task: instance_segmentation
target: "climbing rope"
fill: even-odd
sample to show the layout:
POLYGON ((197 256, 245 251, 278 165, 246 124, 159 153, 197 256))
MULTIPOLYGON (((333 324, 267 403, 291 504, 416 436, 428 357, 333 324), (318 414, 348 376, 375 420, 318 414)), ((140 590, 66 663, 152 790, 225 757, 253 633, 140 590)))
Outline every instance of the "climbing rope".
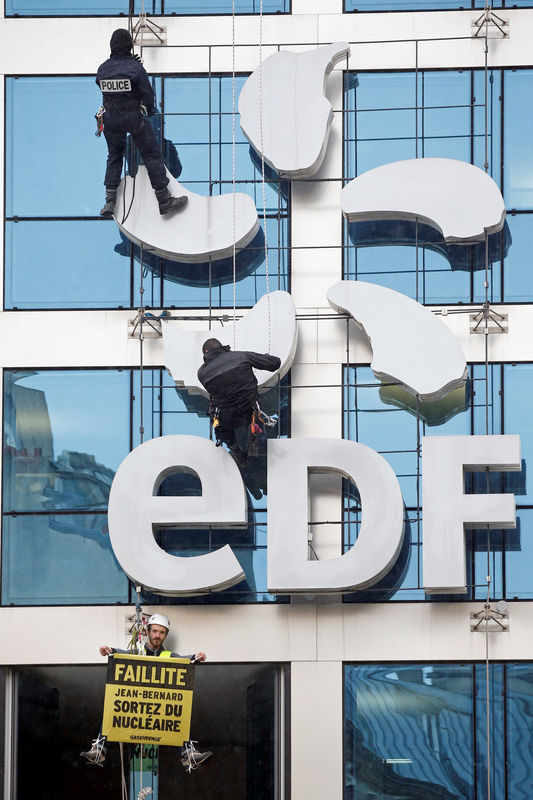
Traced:
MULTIPOLYGON (((270 287, 268 253, 268 242, 266 208, 266 191, 263 126, 263 98, 262 65, 263 39, 263 0, 261 0, 259 18, 259 109, 262 195, 262 213, 264 240, 264 248, 266 287, 268 315, 268 352, 271 348, 271 324, 270 287)), ((236 345, 236 212, 236 65, 236 48, 235 25, 236 18, 235 7, 235 0, 232 0, 232 186, 233 192, 232 221, 233 245, 232 249, 233 285, 233 349, 236 345)))
MULTIPOLYGON (((487 620, 485 631, 485 668, 486 690, 486 749, 487 771, 487 800, 491 800, 491 728, 490 705, 491 698, 490 683, 489 635, 487 620)), ((489 363, 488 340, 489 288, 489 260, 488 231, 485 229, 485 278, 484 282, 485 296, 485 335, 485 391, 486 417, 485 434, 489 435, 489 363)), ((485 124, 484 139, 484 153, 485 159, 484 168, 488 175, 488 118, 489 86, 488 75, 489 71, 488 64, 488 20, 485 29, 484 70, 484 120, 485 124)), ((487 604, 490 604, 491 584, 491 551, 490 526, 487 535, 487 604)), ((489 470, 486 470, 487 493, 489 490, 489 470)))
POLYGON ((259 41, 259 99, 260 131, 261 164, 262 184, 263 223, 264 237, 265 267, 268 319, 268 352, 270 352, 271 346, 271 320, 270 297, 269 269, 268 258, 268 242, 266 218, 266 199, 265 176, 264 144, 263 141, 263 95, 262 72, 263 21, 263 0, 260 0, 259 41))
POLYGON ((128 800, 128 791, 127 784, 125 776, 124 757, 123 750, 123 743, 119 742, 120 757, 121 765, 121 786, 122 800, 128 800))
POLYGON ((236 81, 235 58, 235 0, 232 0, 232 192, 232 239, 233 243, 232 248, 232 261, 233 301, 233 349, 236 350, 236 244, 235 240, 236 232, 236 101, 236 81))

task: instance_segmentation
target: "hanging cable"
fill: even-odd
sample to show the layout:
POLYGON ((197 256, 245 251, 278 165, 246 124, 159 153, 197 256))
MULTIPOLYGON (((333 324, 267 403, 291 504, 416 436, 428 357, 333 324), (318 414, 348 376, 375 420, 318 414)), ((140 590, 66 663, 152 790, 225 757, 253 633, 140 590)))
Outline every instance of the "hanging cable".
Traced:
POLYGON ((144 289, 143 246, 141 242, 140 249, 140 286, 139 290, 140 294, 139 315, 139 341, 140 363, 139 375, 140 391, 140 421, 139 425, 140 443, 143 444, 144 432, 144 403, 143 388, 144 366, 144 360, 143 345, 144 341, 143 326, 143 320, 145 312, 144 303, 144 289))
POLYGON ((232 193, 232 239, 233 243, 232 247, 233 311, 233 349, 236 350, 236 243, 235 239, 236 235, 236 124, 235 120, 236 116, 236 81, 235 58, 235 0, 232 0, 232 193))
POLYGON ((271 346, 271 319, 270 296, 268 253, 268 240, 266 218, 266 200, 265 177, 264 140, 263 139, 263 110, 262 57, 263 33, 263 0, 260 0, 259 39, 259 98, 260 132, 261 165, 262 183, 263 224, 264 238, 265 266, 268 318, 268 352, 270 352, 271 346))
MULTIPOLYGON (((484 281, 485 297, 484 309, 485 317, 485 379, 486 383, 485 390, 485 434, 489 435, 489 351, 488 347, 489 303, 489 252, 488 231, 485 229, 485 277, 484 281)), ((490 707, 491 696, 490 687, 489 634, 489 623, 487 618, 485 626, 485 658, 486 702, 486 749, 487 771, 487 800, 491 800, 491 740, 490 707)), ((484 168, 487 173, 489 168, 488 157, 488 104, 489 100, 488 87, 488 28, 489 20, 487 15, 485 25, 484 72, 484 121, 485 125, 484 136, 484 168)), ((491 554, 490 525, 487 534, 487 592, 486 603, 490 608, 491 586, 491 554)), ((489 492, 489 470, 486 469, 486 491, 489 492)))
POLYGON ((121 786, 122 800, 128 800, 128 793, 127 784, 125 776, 124 761, 123 747, 123 743, 119 741, 119 745, 121 768, 121 786))

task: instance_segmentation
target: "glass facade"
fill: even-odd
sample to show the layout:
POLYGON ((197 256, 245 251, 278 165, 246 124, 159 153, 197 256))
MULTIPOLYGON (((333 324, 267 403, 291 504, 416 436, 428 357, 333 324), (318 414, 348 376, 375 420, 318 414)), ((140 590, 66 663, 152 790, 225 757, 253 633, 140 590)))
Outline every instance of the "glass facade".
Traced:
POLYGON ((423 797, 438 800, 473 800, 487 796, 489 762, 491 796, 516 800, 528 800, 533 790, 530 755, 533 745, 530 717, 533 710, 533 667, 530 662, 496 663, 487 664, 433 663, 346 665, 344 687, 345 722, 344 729, 344 800, 418 800, 423 797), (490 711, 487 725, 487 699, 490 711))
MULTIPOLYGON (((530 527, 533 523, 533 491, 526 466, 533 457, 531 419, 524 406, 530 396, 533 383, 533 365, 529 363, 490 364, 487 376, 484 365, 471 365, 466 390, 457 390, 441 401, 429 404, 419 403, 396 385, 384 385, 377 381, 369 366, 345 366, 343 437, 360 442, 380 452, 390 464, 399 480, 405 504, 405 543, 397 564, 380 584, 364 592, 345 596, 348 601, 485 599, 487 592, 486 575, 491 574, 491 597, 525 600, 533 598, 533 582, 530 576, 530 527), (523 470, 519 473, 490 473, 489 483, 484 473, 468 474, 465 486, 466 493, 506 492, 515 493, 517 506, 517 528, 512 530, 470 531, 466 533, 467 552, 468 594, 443 598, 438 595, 425 596, 422 578, 423 515, 421 498, 422 480, 420 445, 422 436, 519 433, 522 447, 523 470)), ((356 541, 360 524, 361 507, 355 486, 346 483, 344 499, 344 550, 349 549, 356 541)))
MULTIPOLYGON (((49 3, 44 0, 5 0, 5 16, 126 16, 143 12, 152 15, 231 15, 233 11, 233 0, 202 0, 198 2, 191 0, 118 0, 107 2, 103 0, 53 0, 49 3)), ((235 0, 235 14, 259 14, 262 6, 262 14, 290 13, 290 0, 261 0, 235 0)))
MULTIPOLYGON (((93 137, 88 128, 101 97, 92 77, 27 77, 6 79, 5 309, 55 309, 130 308, 138 306, 141 265, 139 249, 121 234, 114 222, 98 217, 104 194, 103 179, 107 152, 104 138, 93 137), (60 126, 50 125, 50 108, 69 107, 60 126), (84 161, 79 160, 80 142, 84 149, 84 161)), ((232 109, 233 85, 231 76, 202 76, 153 78, 153 85, 163 113, 153 118, 168 168, 188 190, 207 196, 232 193, 233 176, 232 109)), ((261 164, 252 159, 250 145, 236 124, 236 191, 251 194, 257 207, 261 226, 254 240, 235 257, 236 306, 252 306, 266 291, 265 237, 268 251, 268 274, 270 289, 289 289, 289 186, 270 173, 265 189, 265 232, 261 164)), ((187 308, 233 306, 233 257, 201 264, 175 262, 147 254, 141 264, 146 273, 144 303, 146 307, 187 308)), ((136 170, 136 160, 130 156, 127 160, 129 172, 136 170)), ((246 77, 236 78, 237 96, 246 77)))
MULTIPOLYGON (((139 369, 107 370, 41 370, 4 372, 4 415, 2 603, 19 605, 124 603, 131 602, 131 586, 112 554, 107 527, 107 505, 110 487, 117 467, 130 450, 140 443, 141 390, 139 369)), ((249 526, 246 530, 155 530, 156 541, 167 552, 185 557, 209 552, 230 543, 246 574, 246 580, 230 590, 205 597, 186 599, 188 603, 277 601, 266 590, 266 442, 262 443, 259 456, 242 473, 247 490, 249 526)), ((168 434, 188 434, 209 437, 207 399, 177 389, 164 369, 144 370, 142 381, 144 440, 168 434)), ((263 410, 280 415, 279 429, 269 430, 270 435, 287 435, 287 391, 280 386, 262 397, 263 410)), ((160 490, 162 494, 194 494, 201 491, 197 480, 186 474, 177 474, 165 479, 160 490)), ((144 595, 146 603, 173 602, 168 598, 144 595)))
MULTIPOLYGON (((452 10, 457 9, 483 9, 484 5, 483 0, 344 0, 344 11, 349 12, 398 11, 452 10)), ((491 7, 495 8, 527 8, 532 6, 531 0, 497 0, 491 7)))
MULTIPOLYGON (((345 77, 345 181, 350 180, 368 170, 394 161, 418 157, 445 157, 469 162, 483 169, 487 159, 489 173, 502 191, 508 214, 504 232, 489 237, 488 298, 490 302, 533 302, 528 259, 533 228, 533 195, 523 165, 531 161, 530 122, 530 98, 533 91, 533 70, 489 70, 486 83, 484 70, 444 70, 384 73, 347 73, 345 77), (485 131, 485 95, 487 99, 487 127, 485 131)), ((436 231, 423 224, 395 222, 345 223, 344 278, 369 281, 390 287, 427 304, 483 302, 485 298, 485 245, 470 247, 446 245, 436 231)))

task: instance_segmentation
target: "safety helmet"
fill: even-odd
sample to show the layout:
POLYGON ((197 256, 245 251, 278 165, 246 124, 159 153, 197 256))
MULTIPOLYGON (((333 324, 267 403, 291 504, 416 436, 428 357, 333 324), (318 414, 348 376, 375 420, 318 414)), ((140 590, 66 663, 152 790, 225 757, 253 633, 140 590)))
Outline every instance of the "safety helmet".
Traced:
POLYGON ((166 628, 168 633, 170 629, 170 624, 169 619, 165 616, 159 613, 153 613, 149 619, 147 625, 148 627, 153 624, 157 624, 162 626, 166 628))

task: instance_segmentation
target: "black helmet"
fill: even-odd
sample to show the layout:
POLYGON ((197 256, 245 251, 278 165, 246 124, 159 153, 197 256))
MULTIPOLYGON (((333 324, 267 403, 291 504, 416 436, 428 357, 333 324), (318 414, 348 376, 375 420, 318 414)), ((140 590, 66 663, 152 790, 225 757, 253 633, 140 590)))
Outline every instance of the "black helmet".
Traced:
POLYGON ((114 31, 110 40, 111 55, 129 55, 133 47, 133 41, 130 32, 126 29, 119 28, 114 31))
POLYGON ((203 343, 202 349, 202 353, 206 354, 211 351, 216 349, 222 347, 221 343, 218 339, 214 338, 210 338, 203 343))
POLYGON ((218 339, 214 338, 210 338, 203 343, 202 350, 203 354, 205 355, 213 351, 218 349, 222 349, 226 351, 231 350, 229 345, 224 346, 218 339))

